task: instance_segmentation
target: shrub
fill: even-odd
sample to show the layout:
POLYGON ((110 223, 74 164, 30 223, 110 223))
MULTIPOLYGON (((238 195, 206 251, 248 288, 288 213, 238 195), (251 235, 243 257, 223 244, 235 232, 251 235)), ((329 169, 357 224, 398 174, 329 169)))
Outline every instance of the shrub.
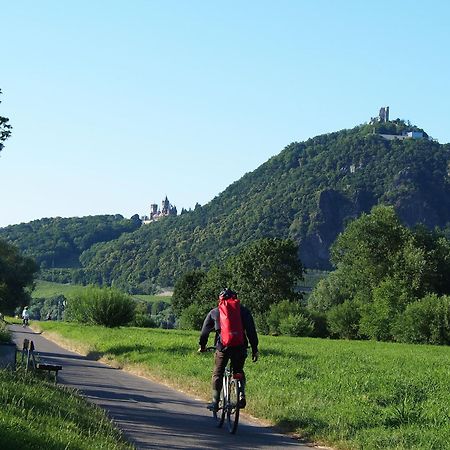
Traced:
POLYGON ((290 314, 282 319, 281 320, 279 326, 280 331, 283 335, 296 336, 307 336, 311 335, 314 329, 314 326, 311 320, 303 315, 301 312, 296 314, 290 314))
POLYGON ((359 333, 372 339, 385 341, 392 340, 392 326, 399 312, 403 311, 411 296, 405 284, 402 280, 397 280, 389 277, 380 283, 380 285, 373 289, 372 298, 372 302, 364 304, 360 307, 361 318, 359 326, 359 333))
POLYGON ((394 331, 395 339, 401 342, 413 343, 450 345, 450 296, 445 296, 439 297, 435 294, 429 294, 423 298, 407 306, 405 310, 399 317, 395 324, 394 331))
POLYGON ((78 290, 69 297, 66 309, 66 319, 78 322, 102 325, 109 327, 124 325, 132 321, 134 317, 135 304, 131 297, 124 293, 113 288, 100 288, 92 286, 78 290))
POLYGON ((301 305, 297 302, 293 302, 286 300, 281 301, 281 302, 271 305, 267 317, 267 325, 269 329, 269 333, 275 335, 282 333, 280 329, 280 324, 282 320, 287 319, 291 315, 296 315, 301 313, 301 305))
POLYGON ((360 318, 360 314, 354 302, 347 300, 343 303, 335 306, 328 311, 327 316, 328 325, 331 333, 341 338, 350 339, 356 338, 358 334, 358 326, 360 318))
POLYGON ((329 337, 329 333, 326 315, 324 312, 317 311, 315 310, 307 309, 308 315, 313 325, 313 329, 310 335, 312 337, 317 337, 324 338, 329 337))
POLYGON ((375 340, 381 340, 385 341, 389 340, 390 334, 390 328, 392 315, 388 304, 382 299, 380 299, 372 303, 361 306, 360 310, 361 314, 361 318, 359 326, 359 334, 375 340))
POLYGON ((0 342, 3 343, 7 343, 11 341, 11 338, 10 333, 6 326, 6 323, 2 320, 0 318, 0 342))
POLYGON ((135 306, 135 316, 133 321, 133 325, 137 327, 146 328, 153 328, 157 327, 156 321, 152 317, 150 313, 148 312, 151 307, 147 302, 137 302, 135 306))
POLYGON ((208 305, 201 305, 197 303, 193 303, 184 309, 181 314, 179 318, 179 328, 184 329, 197 330, 201 330, 204 320, 210 309, 208 305))

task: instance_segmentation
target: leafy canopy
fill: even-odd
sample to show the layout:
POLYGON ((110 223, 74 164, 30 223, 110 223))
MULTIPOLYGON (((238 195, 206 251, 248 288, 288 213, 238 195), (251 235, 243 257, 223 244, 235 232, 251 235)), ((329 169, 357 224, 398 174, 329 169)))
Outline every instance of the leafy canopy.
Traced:
POLYGON ((27 305, 30 299, 28 290, 32 288, 36 273, 38 268, 33 259, 22 256, 16 247, 0 239, 0 312, 12 313, 16 307, 27 305))

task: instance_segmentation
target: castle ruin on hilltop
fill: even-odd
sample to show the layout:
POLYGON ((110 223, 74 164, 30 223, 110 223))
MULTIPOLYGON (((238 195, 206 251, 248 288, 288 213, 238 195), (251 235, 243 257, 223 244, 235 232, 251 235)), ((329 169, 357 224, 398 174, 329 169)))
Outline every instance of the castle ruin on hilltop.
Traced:
MULTIPOLYGON (((376 126, 374 126, 373 133, 378 135, 382 137, 387 140, 395 140, 416 139, 420 139, 426 137, 423 131, 415 130, 405 130, 400 134, 387 134, 389 133, 376 132, 376 126)), ((379 113, 378 117, 372 117, 369 123, 372 125, 382 124, 386 124, 390 122, 389 117, 389 106, 381 107, 379 113)))
POLYGON ((141 216, 141 220, 143 224, 146 224, 154 222, 164 217, 171 216, 177 216, 177 208, 169 202, 167 195, 163 201, 162 199, 161 208, 162 209, 158 209, 158 204, 150 204, 150 216, 141 216))
POLYGON ((372 117, 370 121, 370 124, 383 123, 389 122, 389 106, 385 106, 387 107, 381 107, 379 113, 378 117, 372 117))

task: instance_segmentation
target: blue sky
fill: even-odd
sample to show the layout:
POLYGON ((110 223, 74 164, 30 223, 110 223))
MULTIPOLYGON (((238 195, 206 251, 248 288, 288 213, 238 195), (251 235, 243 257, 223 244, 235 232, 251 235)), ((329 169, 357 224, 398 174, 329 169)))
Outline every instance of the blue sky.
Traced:
POLYGON ((377 114, 380 106, 390 105, 391 118, 400 117, 420 126, 442 143, 450 142, 450 64, 448 54, 450 46, 450 2, 437 0, 426 4, 381 0, 376 2, 316 0, 278 1, 99 1, 0 1, 0 35, 3 42, 0 61, 1 115, 9 117, 14 130, 0 155, 0 182, 1 202, 0 227, 46 217, 66 217, 118 213, 126 216, 147 214, 151 203, 159 203, 166 194, 179 210, 208 202, 232 183, 282 150, 288 143, 361 124, 377 114))

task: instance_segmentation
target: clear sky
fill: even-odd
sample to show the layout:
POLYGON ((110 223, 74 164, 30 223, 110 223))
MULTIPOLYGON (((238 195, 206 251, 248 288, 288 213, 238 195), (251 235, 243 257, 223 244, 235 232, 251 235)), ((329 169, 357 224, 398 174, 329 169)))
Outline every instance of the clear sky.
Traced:
POLYGON ((179 210, 208 202, 247 172, 252 171, 291 142, 358 125, 377 115, 381 106, 390 106, 391 117, 409 120, 443 143, 450 142, 450 4, 447 0, 426 2, 394 1, 310 0, 245 1, 145 0, 10 1, 0 0, 0 34, 2 45, 0 61, 1 115, 9 118, 14 131, 0 155, 1 226, 47 217, 66 217, 118 213, 126 216, 148 214, 150 203, 160 203, 165 194, 179 210))

